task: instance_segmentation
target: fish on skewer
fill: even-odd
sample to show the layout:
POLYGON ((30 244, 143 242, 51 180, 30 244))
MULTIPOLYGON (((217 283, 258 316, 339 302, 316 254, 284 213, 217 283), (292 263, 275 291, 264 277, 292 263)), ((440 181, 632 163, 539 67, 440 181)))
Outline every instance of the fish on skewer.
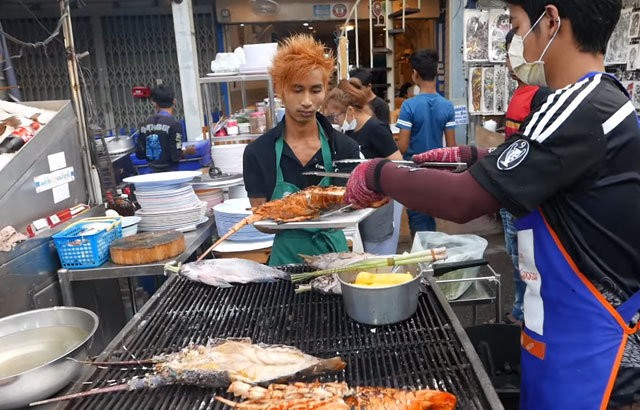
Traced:
POLYGON ((216 396, 217 400, 234 408, 245 410, 277 410, 284 409, 347 410, 354 409, 381 410, 453 410, 457 402, 455 395, 447 392, 435 390, 407 390, 379 387, 362 387, 350 388, 345 382, 315 383, 274 384, 265 388, 238 381, 231 384, 227 391, 246 400, 242 402, 237 402, 216 396))
MULTIPOLYGON (((341 252, 339 253, 330 253, 319 255, 299 255, 308 266, 321 270, 341 268, 349 265, 353 263, 362 261, 377 256, 369 253, 347 252, 341 252)), ((341 285, 336 273, 331 275, 322 276, 312 279, 308 284, 298 285, 296 288, 296 293, 300 293, 312 290, 324 294, 332 294, 341 295, 341 285)))
POLYGON ((235 258, 225 258, 221 259, 209 259, 183 264, 176 265, 172 263, 165 265, 165 273, 177 273, 186 277, 191 280, 218 287, 232 287, 231 283, 238 283, 243 284, 248 283, 269 282, 273 282, 279 279, 289 279, 289 274, 274 268, 250 260, 235 258))
MULTIPOLYGON (((232 227, 197 259, 202 260, 205 256, 221 243, 243 227, 265 219, 270 219, 278 223, 295 222, 299 222, 313 219, 317 219, 320 215, 321 211, 344 204, 344 200, 345 188, 336 186, 322 187, 316 186, 312 186, 292 194, 280 199, 269 201, 257 207, 252 208, 253 214, 246 217, 232 227)), ((378 207, 383 205, 388 201, 388 197, 384 200, 371 206, 378 207)))
POLYGON ((322 270, 339 268, 374 257, 378 257, 376 255, 364 252, 341 252, 335 253, 328 253, 320 255, 299 255, 304 261, 308 265, 319 270, 322 270))
MULTIPOLYGON (((208 388, 228 387, 234 380, 254 384, 267 384, 343 370, 346 364, 339 356, 327 359, 316 358, 290 346, 276 345, 252 344, 250 339, 224 339, 211 341, 206 345, 191 345, 178 352, 157 356, 152 359, 154 373, 132 379, 125 383, 49 399, 29 404, 32 406, 95 395, 109 392, 147 389, 176 384, 191 385, 208 388)), ((150 360, 136 360, 128 362, 88 362, 97 365, 111 365, 118 366, 147 364, 150 360)))

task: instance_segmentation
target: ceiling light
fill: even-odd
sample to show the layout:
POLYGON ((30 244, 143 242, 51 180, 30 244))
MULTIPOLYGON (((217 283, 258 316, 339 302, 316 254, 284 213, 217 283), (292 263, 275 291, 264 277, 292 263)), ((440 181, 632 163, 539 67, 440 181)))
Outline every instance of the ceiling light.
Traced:
POLYGON ((313 30, 313 27, 312 26, 308 26, 309 31, 310 30, 313 30))
POLYGON ((304 22, 306 23, 302 23, 304 24, 302 25, 306 27, 310 25, 309 24, 308 22, 304 22))
POLYGON ((245 25, 246 24, 242 23, 241 22, 240 27, 244 27, 245 25))
POLYGON ((347 24, 349 25, 344 26, 344 30, 348 32, 349 31, 350 31, 354 30, 355 26, 351 24, 347 24))

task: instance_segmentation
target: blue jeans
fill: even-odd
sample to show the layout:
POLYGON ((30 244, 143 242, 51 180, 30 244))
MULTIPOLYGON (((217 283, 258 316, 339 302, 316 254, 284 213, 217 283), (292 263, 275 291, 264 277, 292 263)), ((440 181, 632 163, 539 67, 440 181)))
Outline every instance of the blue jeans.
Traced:
POLYGON ((512 261, 514 268, 514 286, 515 290, 514 295, 514 301, 512 311, 512 315, 514 319, 522 321, 524 317, 523 314, 523 301, 526 288, 526 283, 522 281, 519 268, 518 255, 517 230, 514 223, 514 217, 505 209, 501 209, 500 212, 503 224, 506 250, 512 261))
POLYGON ((418 212, 413 210, 407 209, 408 222, 412 238, 414 237, 416 232, 427 231, 435 231, 436 229, 435 222, 434 218, 426 214, 418 212))

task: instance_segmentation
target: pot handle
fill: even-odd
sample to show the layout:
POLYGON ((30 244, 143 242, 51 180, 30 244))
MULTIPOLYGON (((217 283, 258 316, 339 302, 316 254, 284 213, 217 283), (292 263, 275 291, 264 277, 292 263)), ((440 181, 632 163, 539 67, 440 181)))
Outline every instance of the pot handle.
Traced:
POLYGON ((432 265, 433 272, 433 276, 436 277, 440 276, 449 272, 461 269, 488 265, 488 261, 483 258, 482 259, 468 260, 464 261, 452 262, 437 263, 432 265))

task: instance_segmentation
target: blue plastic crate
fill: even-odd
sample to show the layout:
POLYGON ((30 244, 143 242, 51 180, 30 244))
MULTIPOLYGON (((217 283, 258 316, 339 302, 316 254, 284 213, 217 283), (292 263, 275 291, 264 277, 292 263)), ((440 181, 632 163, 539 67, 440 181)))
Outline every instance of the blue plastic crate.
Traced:
POLYGON ((116 239, 122 237, 121 217, 112 218, 104 217, 86 218, 71 225, 63 231, 52 236, 56 248, 63 268, 72 269, 90 268, 100 266, 108 260, 110 255, 109 250, 110 244, 116 239), (97 222, 110 222, 111 226, 106 230, 97 233, 92 235, 79 235, 86 225, 97 222))

